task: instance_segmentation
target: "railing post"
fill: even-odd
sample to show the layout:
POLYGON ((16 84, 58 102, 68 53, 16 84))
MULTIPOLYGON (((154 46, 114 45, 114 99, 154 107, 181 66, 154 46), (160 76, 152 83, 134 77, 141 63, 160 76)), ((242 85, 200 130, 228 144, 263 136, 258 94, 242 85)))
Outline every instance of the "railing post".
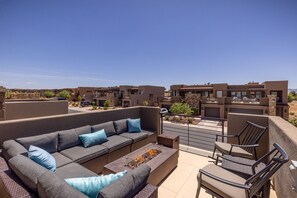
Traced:
POLYGON ((187 117, 188 131, 188 148, 189 146, 189 134, 190 130, 189 125, 189 117, 187 117))
POLYGON ((224 142, 224 126, 225 120, 222 120, 222 142, 224 142))

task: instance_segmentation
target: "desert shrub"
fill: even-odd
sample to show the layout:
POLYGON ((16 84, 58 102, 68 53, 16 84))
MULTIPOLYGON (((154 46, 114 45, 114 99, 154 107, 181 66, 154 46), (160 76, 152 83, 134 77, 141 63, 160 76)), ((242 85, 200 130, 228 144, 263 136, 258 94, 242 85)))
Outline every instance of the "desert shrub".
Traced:
POLYGON ((79 94, 77 97, 77 101, 82 101, 82 98, 79 94))
POLYGON ((170 111, 175 114, 181 114, 190 115, 194 112, 193 111, 190 106, 186 103, 175 103, 170 107, 170 111))
POLYGON ((108 108, 109 106, 110 108, 110 102, 111 101, 107 100, 105 101, 103 106, 108 108))
POLYGON ((143 105, 146 106, 150 105, 149 104, 149 102, 147 101, 143 101, 143 105))
POLYGON ((47 90, 47 91, 44 92, 44 96, 47 98, 51 98, 55 96, 55 93, 52 91, 47 90))
POLYGON ((288 102, 293 102, 291 101, 297 100, 297 95, 295 91, 293 91, 289 93, 288 96, 288 102))
POLYGON ((12 92, 10 91, 6 91, 5 94, 5 98, 7 99, 11 99, 12 95, 12 92))
POLYGON ((69 100, 71 98, 70 93, 66 90, 64 90, 62 91, 57 94, 59 96, 57 97, 63 98, 69 100))
POLYGON ((164 119, 167 120, 169 120, 170 116, 169 115, 165 115, 164 119))
POLYGON ((295 113, 294 112, 290 112, 290 115, 295 115, 295 113))
POLYGON ((296 128, 297 126, 297 117, 294 118, 289 121, 289 122, 295 126, 296 128))

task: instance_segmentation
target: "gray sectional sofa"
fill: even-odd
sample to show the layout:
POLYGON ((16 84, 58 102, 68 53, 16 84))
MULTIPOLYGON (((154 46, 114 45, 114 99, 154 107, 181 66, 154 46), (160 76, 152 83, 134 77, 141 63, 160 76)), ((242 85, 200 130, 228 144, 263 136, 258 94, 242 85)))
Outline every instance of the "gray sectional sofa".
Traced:
MULTIPOLYGON (((64 182, 64 179, 69 178, 95 176, 103 170, 103 166, 110 162, 123 156, 140 147, 152 142, 156 139, 156 132, 147 131, 143 130, 138 133, 128 133, 126 118, 121 120, 113 121, 90 126, 89 125, 72 129, 54 132, 36 136, 18 138, 14 140, 8 140, 3 143, 2 155, 5 158, 12 170, 31 192, 36 193, 41 197, 84 197, 84 195, 75 190, 64 182), (27 157, 28 149, 30 144, 39 147, 49 152, 55 158, 57 166, 56 172, 53 173, 36 163, 27 157), (108 141, 98 145, 84 148, 78 136, 81 134, 91 133, 102 129, 105 130, 108 141), (50 179, 51 182, 46 182, 50 179), (54 194, 58 192, 60 194, 54 194)), ((117 195, 112 195, 109 193, 116 193, 107 191, 99 196, 106 197, 120 197, 117 195)), ((122 178, 133 177, 141 173, 135 169, 130 176, 125 176, 122 178)), ((130 187, 139 191, 146 186, 142 184, 139 188, 136 184, 130 187)), ((157 190, 152 186, 147 186, 146 192, 152 192, 157 190)), ((131 196, 136 194, 135 191, 127 189, 129 191, 127 195, 131 196)), ((131 182, 136 179, 130 178, 131 182)), ((141 171, 147 171, 147 166, 146 169, 141 171)), ((139 176, 144 178, 147 176, 139 176)))

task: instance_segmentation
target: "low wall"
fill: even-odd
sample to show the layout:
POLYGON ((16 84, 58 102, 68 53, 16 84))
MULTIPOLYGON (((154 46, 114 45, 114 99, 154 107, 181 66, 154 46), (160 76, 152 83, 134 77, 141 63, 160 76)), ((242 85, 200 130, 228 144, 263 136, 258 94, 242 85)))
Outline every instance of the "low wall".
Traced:
MULTIPOLYGON (((277 116, 269 116, 269 137, 270 147, 272 149, 274 141, 280 145, 284 148, 288 155, 290 160, 297 160, 297 128, 292 125, 282 118, 277 116)), ((289 169, 290 161, 282 166, 278 172, 274 175, 273 179, 274 187, 278 197, 291 197, 289 198, 297 197, 297 192, 292 189, 292 177, 291 173, 289 169)), ((297 183, 297 178, 295 178, 295 179, 297 183)))
POLYGON ((48 133, 60 130, 64 130, 83 126, 88 125, 92 125, 101 123, 109 121, 113 121, 125 118, 141 118, 141 128, 157 131, 158 135, 160 132, 160 121, 159 108, 155 107, 130 107, 130 108, 110 110, 97 112, 78 113, 74 114, 60 115, 32 118, 13 120, 4 121, 0 122, 0 148, 4 140, 13 139, 20 137, 25 137, 34 135, 38 135, 48 133))
POLYGON ((16 102, 7 102, 5 103, 6 109, 5 116, 5 120, 21 119, 26 118, 55 115, 68 114, 68 102, 66 101, 20 101, 16 102))
MULTIPOLYGON (((256 124, 263 126, 269 126, 268 121, 268 116, 262 115, 245 114, 237 113, 228 113, 228 119, 227 126, 228 130, 228 135, 236 135, 240 133, 241 131, 245 126, 247 121, 250 121, 256 124)), ((267 141, 269 137, 269 129, 262 137, 260 140, 259 145, 261 145, 257 148, 257 152, 258 158, 262 156, 268 152, 269 150, 269 141, 267 141)), ((228 141, 230 143, 237 143, 237 141, 232 138, 229 138, 228 141)))

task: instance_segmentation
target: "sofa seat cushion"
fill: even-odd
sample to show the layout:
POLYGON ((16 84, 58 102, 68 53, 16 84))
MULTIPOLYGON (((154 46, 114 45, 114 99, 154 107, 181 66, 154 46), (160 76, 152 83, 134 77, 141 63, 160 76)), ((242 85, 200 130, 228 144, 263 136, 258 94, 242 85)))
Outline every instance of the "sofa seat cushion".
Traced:
POLYGON ((63 155, 58 152, 53 153, 51 155, 55 158, 56 162, 56 166, 57 168, 63 166, 72 162, 72 160, 63 155))
POLYGON ((27 137, 21 138, 16 139, 16 141, 23 145, 27 150, 29 149, 30 145, 32 145, 43 149, 50 153, 57 152, 58 142, 58 133, 56 132, 47 134, 40 135, 27 137))
POLYGON ((81 163, 91 160, 95 158, 103 155, 107 153, 108 153, 108 149, 105 147, 100 145, 96 145, 86 148, 85 148, 82 146, 77 146, 63 150, 60 153, 65 156, 76 162, 81 163))
POLYGON ((147 135, 150 136, 155 134, 156 133, 148 130, 143 130, 143 128, 141 132, 149 134, 147 135))
POLYGON ((85 126, 73 129, 66 130, 60 131, 58 131, 59 137, 58 139, 59 141, 58 147, 59 151, 62 150, 69 148, 74 146, 81 145, 81 142, 78 135, 87 134, 91 133, 91 126, 87 125, 88 126, 85 126))
POLYGON ((108 137, 114 135, 116 135, 116 131, 114 127, 113 121, 109 121, 111 122, 101 123, 103 124, 93 125, 92 128, 92 132, 96 132, 100 130, 104 129, 107 136, 108 137))
POLYGON ((118 135, 115 135, 108 137, 108 141, 100 145, 107 147, 105 148, 108 148, 109 153, 113 151, 117 150, 128 145, 132 144, 132 140, 124 137, 122 137, 118 135))
POLYGON ((147 138, 148 136, 148 134, 143 132, 136 133, 132 133, 126 132, 119 135, 122 137, 123 137, 127 138, 132 139, 133 143, 135 143, 142 140, 147 138))
POLYGON ((73 162, 64 166, 57 168, 56 173, 60 178, 64 179, 69 178, 86 177, 98 176, 97 174, 79 164, 74 162, 73 162))

